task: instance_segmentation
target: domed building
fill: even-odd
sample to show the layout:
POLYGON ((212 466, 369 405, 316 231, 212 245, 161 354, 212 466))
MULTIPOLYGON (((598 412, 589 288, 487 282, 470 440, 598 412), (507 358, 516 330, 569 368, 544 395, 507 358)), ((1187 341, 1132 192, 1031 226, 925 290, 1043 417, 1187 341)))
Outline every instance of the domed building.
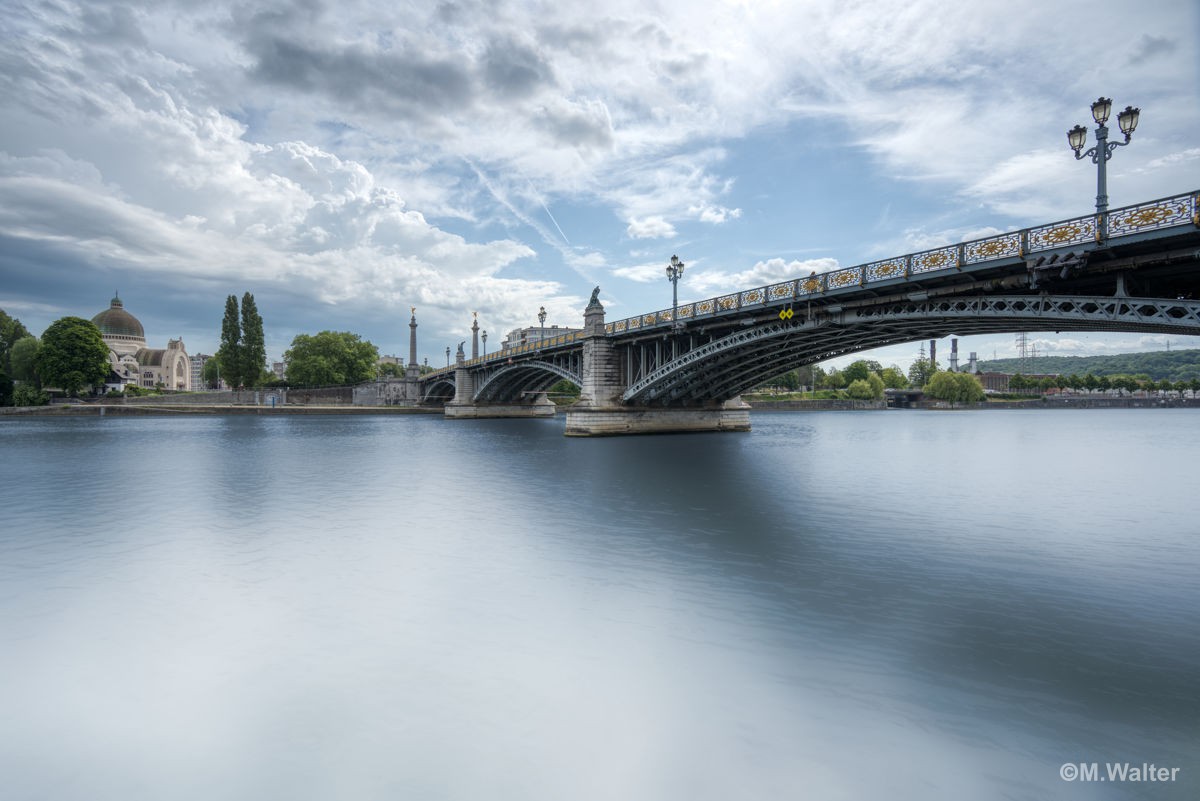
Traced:
POLYGON ((143 326, 139 320, 124 308, 119 296, 115 296, 107 309, 94 316, 91 321, 98 327, 109 350, 111 373, 105 385, 111 389, 121 389, 130 383, 145 388, 153 388, 161 384, 165 389, 180 390, 191 390, 191 375, 189 359, 181 339, 169 340, 166 349, 147 349, 143 326))

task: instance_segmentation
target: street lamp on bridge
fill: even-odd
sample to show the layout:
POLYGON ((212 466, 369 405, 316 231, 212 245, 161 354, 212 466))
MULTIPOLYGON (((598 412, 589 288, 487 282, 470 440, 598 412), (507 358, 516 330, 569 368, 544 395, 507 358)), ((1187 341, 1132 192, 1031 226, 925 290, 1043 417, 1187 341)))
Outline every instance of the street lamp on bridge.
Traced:
POLYGON ((541 306, 537 316, 539 320, 540 328, 540 334, 538 347, 539 351, 543 347, 544 339, 544 325, 547 313, 543 305, 541 306))
POLYGON ((451 349, 448 345, 446 349, 446 354, 447 366, 449 369, 450 365, 450 355, 451 349))
POLYGON ((684 271, 685 265, 677 256, 673 255, 669 264, 666 268, 666 273, 673 286, 672 324, 672 328, 677 329, 682 327, 678 320, 677 285, 684 271))
POLYGON ((1067 132, 1068 140, 1077 160, 1089 157, 1098 167, 1096 208, 1099 215, 1103 215, 1107 210, 1108 201, 1106 185, 1106 163, 1116 148, 1128 144, 1137 125, 1141 109, 1128 106, 1117 115, 1120 130, 1124 137, 1124 141, 1109 142, 1106 124, 1110 115, 1112 103, 1110 98, 1101 97, 1091 105, 1092 116, 1097 124, 1096 133, 1097 144, 1085 152, 1081 152, 1088 136, 1085 126, 1077 125, 1067 132))
POLYGON ((487 354, 486 349, 486 344, 488 336, 486 329, 482 329, 481 335, 483 346, 483 355, 485 358, 487 354))

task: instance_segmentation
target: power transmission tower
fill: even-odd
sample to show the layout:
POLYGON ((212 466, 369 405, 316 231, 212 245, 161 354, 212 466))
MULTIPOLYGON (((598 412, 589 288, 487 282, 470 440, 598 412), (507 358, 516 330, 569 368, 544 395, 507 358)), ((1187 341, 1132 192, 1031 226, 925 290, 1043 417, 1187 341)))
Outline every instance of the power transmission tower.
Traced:
POLYGON ((1028 340, 1026 332, 1020 332, 1016 334, 1016 344, 1018 355, 1018 372, 1024 375, 1028 375, 1028 360, 1029 356, 1028 345, 1028 340))

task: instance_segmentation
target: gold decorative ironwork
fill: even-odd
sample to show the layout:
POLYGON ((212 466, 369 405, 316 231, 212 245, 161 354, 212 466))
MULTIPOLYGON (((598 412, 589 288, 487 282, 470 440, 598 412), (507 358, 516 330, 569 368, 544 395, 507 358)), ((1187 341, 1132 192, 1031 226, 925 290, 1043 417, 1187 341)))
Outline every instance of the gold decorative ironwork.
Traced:
POLYGON ((633 329, 640 328, 641 324, 641 320, 639 316, 634 318, 629 318, 627 322, 629 329, 633 329))
POLYGON ((816 277, 810 277, 800 282, 799 291, 800 294, 812 294, 821 291, 821 279, 816 277))
POLYGON ((657 322, 670 322, 672 319, 672 312, 664 310, 664 311, 657 312, 656 316, 657 318, 657 322))
POLYGON ((922 273, 958 267, 958 253, 956 247, 946 247, 917 254, 912 257, 911 273, 922 273))
POLYGON ((966 243, 964 247, 964 262, 970 264, 1002 258, 1020 255, 1020 234, 1015 232, 998 236, 966 243))
POLYGON ((715 301, 710 299, 695 304, 697 315, 702 314, 712 314, 715 310, 715 301))
POLYGON ((725 311, 735 309, 738 307, 738 295, 727 295, 717 299, 717 305, 720 311, 725 311))
POLYGON ((642 317, 642 321, 643 325, 653 325, 656 323, 657 317, 655 313, 651 313, 649 314, 644 314, 642 317))
POLYGON ((693 308, 691 304, 679 307, 678 312, 678 316, 681 318, 688 318, 692 317, 693 313, 693 308))
POLYGON ((866 265, 865 270, 867 282, 903 276, 905 271, 905 266, 903 260, 897 259, 887 261, 877 262, 866 265))
POLYGON ((1093 241, 1097 238, 1097 229, 1095 217, 1090 216, 1052 225, 1030 229, 1029 240, 1031 251, 1048 249, 1093 241))
POLYGON ((773 285, 768 288, 768 296, 770 300, 777 300, 793 296, 795 282, 789 281, 789 282, 773 285))
POLYGON ((618 333, 625 332, 627 327, 626 321, 622 320, 615 323, 610 331, 607 325, 605 330, 608 330, 610 334, 614 331, 618 333))
POLYGON ((826 277, 827 285, 833 288, 841 288, 860 283, 861 268, 850 268, 844 270, 828 273, 826 277))
POLYGON ((1109 236, 1125 235, 1139 231, 1173 226, 1187 223, 1192 215, 1192 205, 1189 198, 1181 198, 1110 213, 1108 224, 1109 236))
POLYGON ((753 289, 741 293, 741 301, 742 305, 760 303, 764 301, 765 297, 764 293, 762 289, 753 289))

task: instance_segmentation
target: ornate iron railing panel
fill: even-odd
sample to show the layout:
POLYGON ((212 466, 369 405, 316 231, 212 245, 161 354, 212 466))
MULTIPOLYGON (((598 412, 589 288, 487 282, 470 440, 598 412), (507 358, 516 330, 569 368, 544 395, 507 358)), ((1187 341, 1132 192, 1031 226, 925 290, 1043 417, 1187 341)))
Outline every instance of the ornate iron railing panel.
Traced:
POLYGON ((743 306, 765 303, 767 295, 763 288, 759 288, 740 292, 740 306, 745 307, 743 306))
POLYGON ((910 274, 918 274, 954 268, 958 267, 959 251, 958 246, 950 246, 915 254, 911 258, 910 274))
POLYGON ((800 280, 797 290, 797 295, 811 295, 823 291, 823 282, 824 276, 812 276, 800 280))
POLYGON ((692 318, 694 311, 694 304, 685 304, 678 307, 678 315, 679 319, 692 318))
POLYGON ((1004 258, 1021 256, 1021 236, 1019 231, 1004 234, 964 243, 963 248, 963 264, 974 264, 1004 258))
POLYGON ((773 301, 785 299, 789 299, 795 296, 796 281, 790 281, 773 285, 767 288, 767 296, 768 300, 773 301))
POLYGON ((1045 226, 1029 229, 1028 241, 1030 252, 1093 242, 1097 241, 1098 232, 1096 216, 1087 216, 1045 226))
POLYGON ((905 260, 900 258, 874 262, 863 266, 867 283, 894 278, 904 277, 906 272, 905 260))
POLYGON ((716 301, 713 299, 698 302, 695 304, 696 316, 713 314, 716 309, 716 301))
POLYGON ((716 306, 719 311, 727 311, 739 308, 739 294, 734 294, 715 298, 716 306))
POLYGON ((1197 212, 1195 196, 1174 198, 1122 209, 1110 213, 1108 217, 1108 233, 1110 237, 1125 235, 1185 224, 1194 220, 1197 212))
POLYGON ((838 289, 862 284, 863 267, 857 266, 824 274, 826 286, 830 289, 838 289))

